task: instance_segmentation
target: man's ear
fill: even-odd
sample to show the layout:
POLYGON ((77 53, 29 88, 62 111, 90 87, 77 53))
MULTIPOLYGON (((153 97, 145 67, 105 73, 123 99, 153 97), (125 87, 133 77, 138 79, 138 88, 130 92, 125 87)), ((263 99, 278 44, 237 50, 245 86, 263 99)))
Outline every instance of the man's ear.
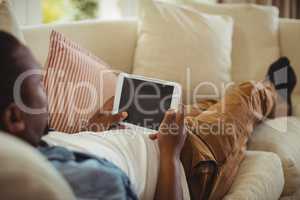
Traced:
POLYGON ((22 112, 15 103, 11 103, 5 110, 2 116, 2 120, 5 131, 6 131, 16 136, 19 136, 23 133, 25 129, 25 125, 24 116, 22 112))

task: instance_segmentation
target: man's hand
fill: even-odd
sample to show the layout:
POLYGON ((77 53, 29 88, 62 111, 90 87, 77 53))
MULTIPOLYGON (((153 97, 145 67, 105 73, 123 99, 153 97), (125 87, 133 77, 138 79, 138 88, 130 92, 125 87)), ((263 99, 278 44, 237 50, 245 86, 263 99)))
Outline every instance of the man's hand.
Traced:
POLYGON ((159 177, 156 190, 155 199, 160 200, 170 199, 175 200, 179 200, 183 199, 183 194, 182 190, 180 166, 180 154, 184 144, 186 137, 186 133, 184 125, 184 110, 182 105, 180 111, 177 113, 171 110, 166 112, 165 116, 159 130, 159 133, 151 135, 150 134, 150 138, 154 140, 157 139, 158 141, 160 152, 160 158, 159 177))
POLYGON ((108 130, 112 125, 117 124, 127 118, 128 115, 127 112, 122 112, 114 115, 111 113, 113 108, 114 97, 113 97, 109 99, 97 113, 95 113, 93 117, 89 120, 88 125, 88 130, 91 131, 96 132, 100 132, 108 130))
POLYGON ((150 138, 154 140, 158 140, 159 147, 160 151, 162 157, 172 157, 179 158, 182 149, 186 138, 186 131, 184 125, 184 109, 183 105, 182 105, 177 114, 174 110, 171 110, 167 111, 161 124, 158 133, 150 135, 150 138))

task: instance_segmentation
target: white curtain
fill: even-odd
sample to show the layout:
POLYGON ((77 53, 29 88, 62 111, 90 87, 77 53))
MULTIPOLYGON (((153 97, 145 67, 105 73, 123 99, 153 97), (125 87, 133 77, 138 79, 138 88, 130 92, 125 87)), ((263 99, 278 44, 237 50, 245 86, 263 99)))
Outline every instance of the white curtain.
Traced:
POLYGON ((12 4, 14 12, 15 13, 19 23, 22 25, 30 25, 37 24, 41 23, 42 19, 42 15, 41 2, 40 0, 8 0, 12 2, 12 4))

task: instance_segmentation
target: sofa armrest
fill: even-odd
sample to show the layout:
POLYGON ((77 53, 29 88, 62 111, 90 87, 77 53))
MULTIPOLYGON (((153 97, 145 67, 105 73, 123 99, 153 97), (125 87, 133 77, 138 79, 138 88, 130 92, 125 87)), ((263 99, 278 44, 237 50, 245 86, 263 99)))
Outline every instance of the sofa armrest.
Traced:
MULTIPOLYGON (((280 31, 280 44, 281 56, 286 56, 290 59, 291 63, 291 64, 294 68, 299 78, 300 76, 300 20, 292 19, 280 19, 280 23, 279 27, 280 31)), ((300 84, 298 84, 295 91, 297 93, 300 95, 300 84)))
POLYGON ((300 92, 299 94, 295 94, 292 96, 293 112, 293 116, 300 117, 300 92))
POLYGON ((261 199, 278 199, 281 195, 283 189, 284 183, 284 179, 282 167, 281 162, 279 158, 276 154, 267 152, 257 151, 248 151, 244 160, 241 164, 240 168, 232 186, 229 192, 224 198, 224 200, 235 200, 246 199, 250 200, 261 199))
POLYGON ((38 151, 22 141, 7 134, 0 132, 0 158, 1 162, 0 167, 0 199, 6 199, 21 200, 32 199, 55 200, 74 200, 76 199, 70 186, 58 172, 38 151))

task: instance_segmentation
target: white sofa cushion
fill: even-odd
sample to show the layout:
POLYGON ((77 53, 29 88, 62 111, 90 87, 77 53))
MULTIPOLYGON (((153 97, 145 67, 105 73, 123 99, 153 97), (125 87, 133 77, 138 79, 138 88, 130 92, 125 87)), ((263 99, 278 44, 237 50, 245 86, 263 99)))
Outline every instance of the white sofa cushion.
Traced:
POLYGON ((0 191, 1 199, 10 199, 17 200, 32 199, 55 200, 70 200, 75 198, 69 186, 56 170, 35 150, 30 146, 15 138, 6 134, 0 132, 0 158, 1 162, 0 169, 0 191))
POLYGON ((4 0, 0 1, 0 30, 5 31, 12 34, 22 42, 24 42, 24 38, 17 21, 12 11, 11 2, 8 0, 4 0))
POLYGON ((232 40, 233 22, 230 17, 222 16, 214 16, 201 13, 194 9, 184 7, 173 4, 158 2, 154 2, 151 0, 144 0, 140 2, 140 20, 139 35, 135 57, 133 73, 161 79, 179 82, 183 87, 185 102, 191 102, 189 98, 193 96, 191 92, 195 89, 196 94, 215 94, 214 87, 205 83, 207 81, 220 88, 222 84, 230 81, 231 53, 232 40), (198 86, 202 87, 196 88, 198 86))
POLYGON ((285 180, 285 185, 283 193, 284 196, 289 195, 293 195, 300 186, 300 144, 299 146, 300 138, 300 120, 294 117, 286 117, 282 118, 279 118, 267 121, 256 128, 254 133, 249 142, 249 150, 255 150, 273 152, 277 154, 281 159, 284 172, 285 180))
MULTIPOLYGON (((295 116, 300 117, 300 93, 294 92, 294 95, 292 95, 292 101, 293 109, 292 107, 293 112, 293 114, 292 112, 293 116, 295 116)), ((298 83, 297 85, 299 85, 298 83)))
POLYGON ((276 154, 267 152, 262 152, 248 151, 244 160, 241 165, 235 180, 230 190, 226 196, 225 196, 224 200, 239 200, 243 199, 252 200, 277 200, 280 196, 283 189, 284 182, 284 178, 281 163, 279 158, 276 154))
POLYGON ((130 73, 132 71, 133 61, 137 35, 137 25, 135 20, 102 21, 88 21, 65 24, 58 24, 42 25, 31 27, 27 27, 23 29, 26 42, 33 53, 42 66, 45 64, 48 53, 50 34, 51 30, 54 29, 62 33, 72 40, 76 42, 81 46, 89 50, 95 55, 103 60, 115 69, 130 73))
POLYGON ((278 58, 280 54, 279 47, 279 26, 278 9, 274 7, 261 6, 248 4, 219 4, 215 5, 194 3, 196 4, 191 4, 193 8, 196 8, 197 10, 211 14, 226 15, 231 16, 234 20, 233 48, 232 51, 232 79, 236 82, 252 80, 259 80, 263 79, 270 64, 278 58))

